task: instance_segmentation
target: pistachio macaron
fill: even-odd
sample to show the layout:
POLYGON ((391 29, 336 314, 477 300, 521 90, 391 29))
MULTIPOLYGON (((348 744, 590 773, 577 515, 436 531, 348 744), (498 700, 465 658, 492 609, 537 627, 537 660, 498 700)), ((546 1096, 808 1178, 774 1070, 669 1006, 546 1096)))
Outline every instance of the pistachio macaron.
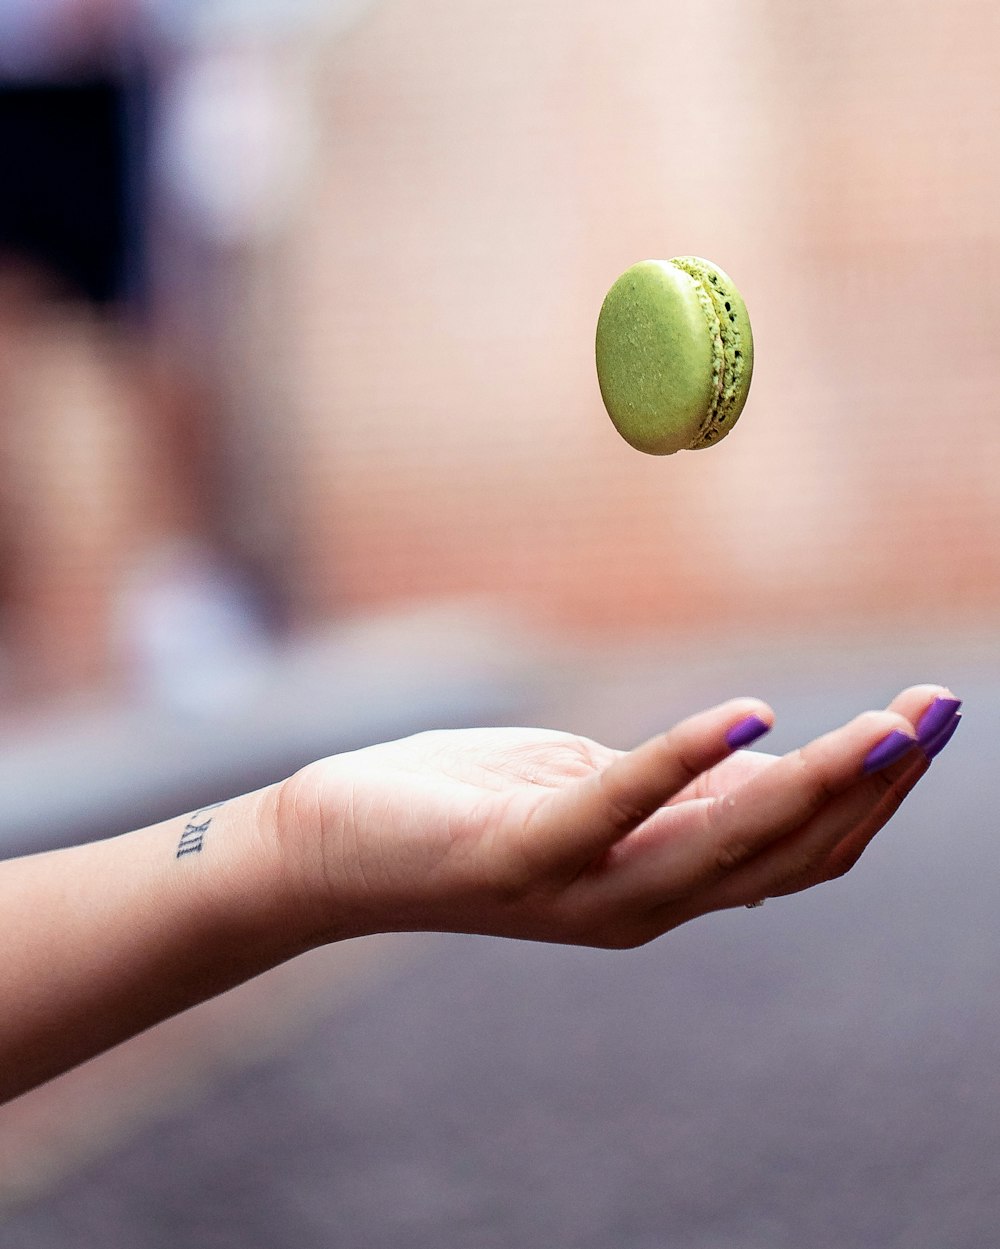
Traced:
POLYGON ((606 296, 598 319, 596 345, 598 381, 605 406, 621 437, 638 450, 659 456, 712 446, 730 433, 746 403, 753 371, 753 342, 749 317, 743 300, 728 274, 704 259, 687 256, 665 260, 646 260, 632 266, 616 280, 606 296))

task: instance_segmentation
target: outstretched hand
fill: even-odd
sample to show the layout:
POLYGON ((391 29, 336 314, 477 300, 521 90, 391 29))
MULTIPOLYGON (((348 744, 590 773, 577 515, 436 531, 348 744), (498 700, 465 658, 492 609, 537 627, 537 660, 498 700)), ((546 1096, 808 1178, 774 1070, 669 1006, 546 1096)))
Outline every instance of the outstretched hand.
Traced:
POLYGON ((616 948, 638 946, 699 915, 805 889, 846 873, 925 772, 945 733, 953 730, 958 703, 943 687, 926 685, 907 688, 883 711, 870 711, 781 758, 734 748, 769 729, 774 713, 759 699, 739 698, 693 716, 628 753, 570 734, 530 729, 481 729, 430 732, 319 761, 284 782, 280 826, 312 913, 317 942, 390 930, 462 931, 616 948))
POLYGON ((458 931, 607 947, 635 947, 701 914, 807 888, 846 872, 914 786, 958 723, 958 702, 939 686, 904 690, 884 711, 869 712, 780 758, 743 749, 772 724, 771 708, 754 698, 736 699, 692 717, 627 753, 567 734, 526 728, 433 732, 325 759, 272 786, 135 832, 0 863, 0 900, 9 950, 0 970, 0 1101, 16 1095, 167 1017, 323 942, 391 930, 458 931))

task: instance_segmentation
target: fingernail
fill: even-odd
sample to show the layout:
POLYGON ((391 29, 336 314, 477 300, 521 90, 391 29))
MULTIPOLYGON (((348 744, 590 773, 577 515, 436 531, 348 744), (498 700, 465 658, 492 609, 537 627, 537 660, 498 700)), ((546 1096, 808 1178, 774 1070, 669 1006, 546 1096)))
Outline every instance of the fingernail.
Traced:
POLYGON ((962 705, 961 700, 955 698, 937 697, 928 707, 917 722, 917 739, 920 744, 925 747, 943 730, 949 726, 953 717, 962 705))
POLYGON ((872 773, 890 765, 902 758, 906 753, 916 745, 916 739, 898 729, 893 730, 874 747, 865 758, 862 769, 866 773, 872 773))
POLYGON ((940 730, 936 736, 922 745, 923 750, 928 760, 932 759, 943 750, 950 740, 957 728, 962 716, 956 713, 951 720, 940 730))
POLYGON ((726 735, 726 742, 731 749, 739 749, 757 740, 771 730, 771 726, 760 717, 755 714, 751 714, 730 728, 726 735))

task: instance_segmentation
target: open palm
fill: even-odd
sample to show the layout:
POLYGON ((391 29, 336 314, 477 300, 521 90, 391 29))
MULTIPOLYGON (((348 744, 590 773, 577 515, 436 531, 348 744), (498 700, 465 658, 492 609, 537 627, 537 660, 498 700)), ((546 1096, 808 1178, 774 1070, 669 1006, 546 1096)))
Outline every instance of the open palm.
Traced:
POLYGON ((782 758, 728 747, 725 734, 749 715, 770 723, 772 711, 757 699, 736 699, 691 718, 628 753, 580 737, 538 729, 479 729, 430 732, 319 761, 292 778, 290 794, 302 854, 317 863, 318 902, 331 938, 387 930, 454 930, 615 947, 638 945, 700 914, 803 889, 846 872, 924 772, 928 761, 917 748, 875 774, 865 774, 862 762, 874 746, 894 731, 914 738, 919 717, 942 690, 934 685, 906 689, 885 711, 869 712, 782 758))

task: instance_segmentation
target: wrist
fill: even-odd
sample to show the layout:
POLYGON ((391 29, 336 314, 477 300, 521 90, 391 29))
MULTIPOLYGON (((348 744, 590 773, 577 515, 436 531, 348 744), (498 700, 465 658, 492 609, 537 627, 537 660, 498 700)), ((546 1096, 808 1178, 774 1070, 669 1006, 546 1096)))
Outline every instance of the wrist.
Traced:
POLYGON ((240 826, 233 843, 238 847, 239 861, 235 868, 236 887, 230 899, 236 925, 247 922, 269 962, 276 963, 296 956, 322 943, 317 927, 315 889, 297 838, 291 835, 286 814, 287 782, 281 781, 239 799, 241 809, 233 814, 240 826))
POLYGON ((240 978, 246 978, 306 951, 314 945, 306 892, 297 861, 281 831, 281 782, 184 816, 173 826, 171 850, 176 871, 171 873, 176 881, 185 881, 183 890, 195 924, 240 978))
POLYGON ((345 843, 355 840, 347 836, 352 801, 351 784, 338 785, 339 770, 331 766, 332 759, 308 765, 274 787, 268 798, 273 810, 273 824, 283 866, 288 904, 305 949, 383 931, 370 909, 367 890, 362 888, 345 843))
POLYGON ((6 1006, 0 1033, 0 1100, 22 1091, 183 1010, 227 990, 305 951, 311 944, 295 875, 282 849, 276 817, 280 788, 273 786, 131 833, 6 863, 0 896, 11 954, 0 969, 0 998, 6 1006))

